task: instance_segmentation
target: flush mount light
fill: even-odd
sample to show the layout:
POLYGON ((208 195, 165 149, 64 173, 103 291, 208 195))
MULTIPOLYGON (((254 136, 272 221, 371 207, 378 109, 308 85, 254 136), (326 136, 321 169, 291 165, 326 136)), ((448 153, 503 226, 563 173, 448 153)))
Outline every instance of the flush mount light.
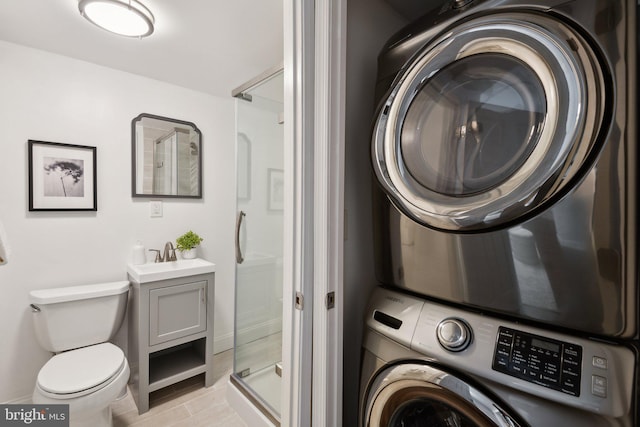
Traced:
POLYGON ((154 29, 154 18, 151 12, 143 4, 136 0, 79 0, 78 7, 82 16, 92 23, 110 32, 121 35, 131 37, 144 37, 153 33, 154 29))

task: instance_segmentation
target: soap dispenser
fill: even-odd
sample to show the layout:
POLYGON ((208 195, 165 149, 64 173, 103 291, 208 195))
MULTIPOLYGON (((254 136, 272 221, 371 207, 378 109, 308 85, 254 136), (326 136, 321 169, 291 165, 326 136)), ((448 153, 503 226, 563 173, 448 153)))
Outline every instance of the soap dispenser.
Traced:
POLYGON ((141 242, 142 241, 137 241, 135 245, 133 246, 132 251, 132 263, 135 265, 145 264, 146 262, 146 258, 145 249, 141 242))

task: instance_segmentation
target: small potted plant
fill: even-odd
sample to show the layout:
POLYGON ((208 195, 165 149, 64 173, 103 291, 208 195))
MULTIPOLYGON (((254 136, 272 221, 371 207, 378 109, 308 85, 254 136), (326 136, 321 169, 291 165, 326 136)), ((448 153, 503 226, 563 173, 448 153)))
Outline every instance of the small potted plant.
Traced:
POLYGON ((182 259, 192 259, 196 257, 196 248, 203 240, 201 237, 192 231, 189 231, 184 234, 176 239, 176 246, 177 250, 181 252, 182 259))

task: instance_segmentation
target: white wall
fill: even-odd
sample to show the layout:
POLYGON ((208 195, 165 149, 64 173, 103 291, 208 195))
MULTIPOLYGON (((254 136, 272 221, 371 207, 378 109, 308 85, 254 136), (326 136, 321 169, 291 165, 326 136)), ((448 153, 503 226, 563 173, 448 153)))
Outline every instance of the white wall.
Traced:
MULTIPOLYGON (((194 230, 204 238, 199 255, 217 264, 216 281, 215 322, 216 352, 232 345, 234 276, 233 237, 235 212, 234 133, 233 99, 219 98, 134 75, 0 41, 0 220, 4 225, 12 251, 7 264, 0 267, 0 402, 19 400, 31 394, 38 370, 50 356, 36 344, 28 301, 28 291, 38 289, 126 279, 126 267, 133 244, 139 239, 149 248, 159 248, 189 229, 194 230), (203 133, 204 177, 202 200, 163 200, 164 217, 149 218, 149 200, 131 198, 131 120, 143 112, 195 122, 203 133), (97 178, 98 212, 28 212, 27 139, 93 146, 97 146, 97 178)), ((126 343, 125 330, 117 338, 118 344, 126 343)))
POLYGON ((372 173, 370 155, 370 144, 374 105, 374 95, 377 67, 377 56, 386 40, 407 22, 381 0, 349 0, 348 5, 347 41, 346 120, 345 186, 346 230, 344 273, 344 351, 343 426, 356 425, 360 368, 361 342, 365 306, 372 290, 377 284, 374 274, 373 253, 373 236, 371 204, 372 173))

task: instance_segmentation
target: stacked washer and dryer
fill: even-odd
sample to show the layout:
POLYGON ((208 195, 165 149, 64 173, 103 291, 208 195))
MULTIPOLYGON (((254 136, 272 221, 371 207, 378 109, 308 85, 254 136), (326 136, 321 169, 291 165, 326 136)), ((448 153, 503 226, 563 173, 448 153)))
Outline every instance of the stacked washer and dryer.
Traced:
POLYGON ((638 406, 638 237, 637 222, 638 168, 636 60, 638 2, 629 0, 455 0, 444 2, 394 36, 380 53, 376 94, 378 104, 372 139, 372 164, 378 181, 373 193, 377 275, 381 283, 370 300, 363 343, 360 423, 364 426, 589 426, 630 427, 639 425, 638 406))

